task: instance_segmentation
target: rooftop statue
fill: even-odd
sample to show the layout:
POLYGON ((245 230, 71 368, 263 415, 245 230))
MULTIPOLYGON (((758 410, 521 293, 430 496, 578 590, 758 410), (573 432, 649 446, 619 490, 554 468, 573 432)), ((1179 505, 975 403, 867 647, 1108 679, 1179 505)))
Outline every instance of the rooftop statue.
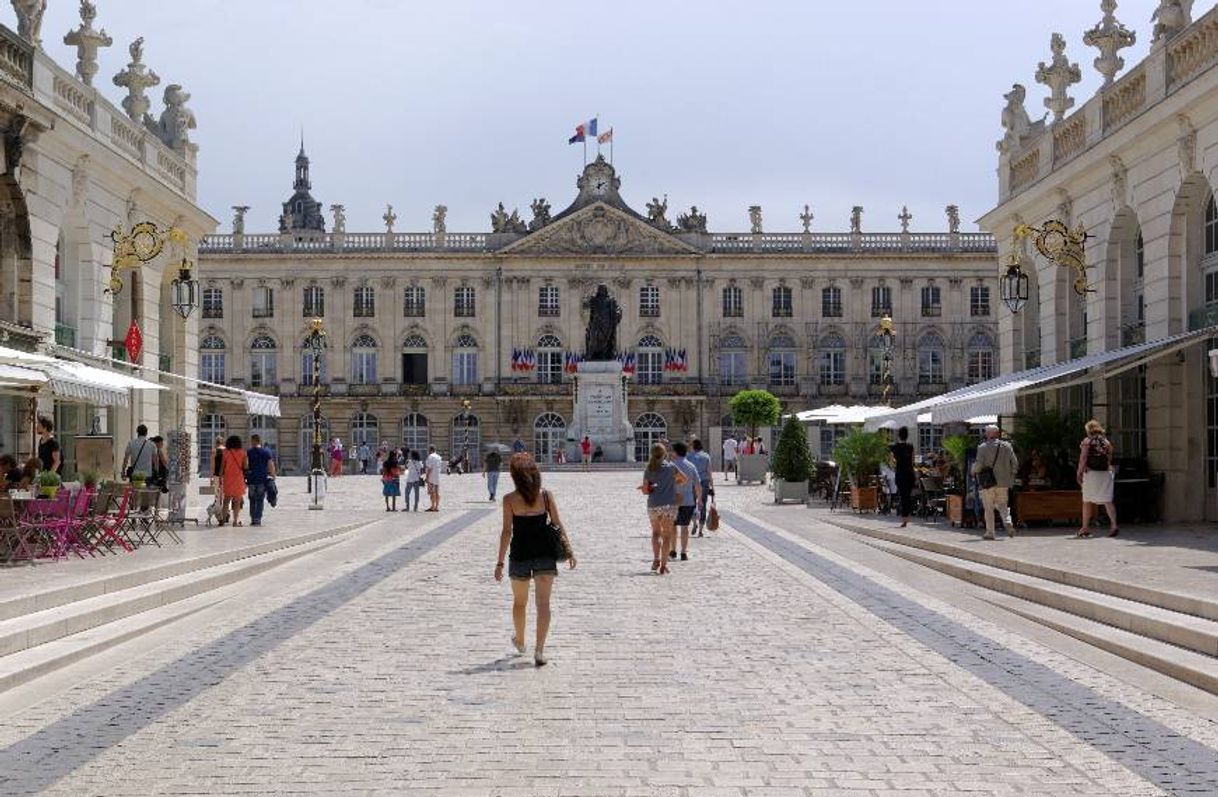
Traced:
POLYGON ((854 206, 852 209, 850 223, 852 233, 861 233, 861 221, 864 208, 861 206, 854 206))
POLYGON ((178 84, 172 84, 166 87, 164 94, 165 109, 162 113, 159 122, 160 136, 167 146, 176 150, 184 149, 190 143, 188 130, 196 129, 197 125, 195 114, 185 105, 192 97, 178 84))
POLYGON ((93 77, 98 72, 97 53, 99 48, 111 46, 113 41, 104 28, 99 31, 91 27, 97 13, 95 5, 87 0, 81 0, 80 9, 81 25, 76 29, 66 34, 63 39, 64 43, 77 49, 76 74, 85 85, 91 86, 93 77))
POLYGON ((762 221, 762 210, 760 205, 754 205, 747 208, 751 226, 751 232, 754 234, 760 234, 763 232, 762 221))
POLYGON ((677 225, 682 232, 691 233, 707 233, 707 218, 705 214, 699 213, 696 205, 693 205, 688 213, 681 214, 678 218, 677 225))
POLYGON ((1021 84, 1016 83, 1012 85, 1012 90, 1003 96, 1006 102, 1001 115, 1001 123, 1005 132, 1003 138, 997 145, 998 150, 1003 153, 1016 151, 1025 139, 1040 132, 1044 126, 1044 118, 1034 123, 1031 121, 1024 104, 1026 97, 1026 88, 1021 84))
POLYGON ((433 223, 433 232, 437 234, 442 234, 446 233, 446 219, 447 207, 441 203, 435 206, 432 219, 433 223))
POLYGON ((1151 20, 1154 24, 1151 44, 1156 45, 1162 44, 1182 30, 1190 24, 1190 13, 1185 8, 1182 0, 1160 0, 1159 5, 1153 13, 1151 20))
POLYGON ((1060 121, 1076 101, 1067 94, 1069 86, 1081 81, 1081 71, 1076 63, 1072 65, 1065 54, 1066 41, 1062 35, 1056 32, 1051 35, 1051 61, 1047 66, 1045 62, 1040 63, 1035 76, 1036 81, 1045 85, 1050 89, 1050 96, 1044 99, 1044 105, 1052 111, 1055 122, 1060 121))
POLYGON ((16 12, 18 20, 18 35, 37 46, 41 46, 41 40, 40 36, 42 20, 46 7, 46 0, 12 0, 12 4, 16 12))
POLYGON ((535 198, 531 204, 530 208, 533 216, 528 225, 528 231, 531 232, 538 230, 550 223, 551 219, 551 205, 543 198, 535 198))
POLYGON ((666 215, 668 207, 667 195, 665 194, 662 200, 655 197, 646 205, 649 223, 658 228, 666 232, 671 231, 672 227, 671 223, 667 220, 666 215))

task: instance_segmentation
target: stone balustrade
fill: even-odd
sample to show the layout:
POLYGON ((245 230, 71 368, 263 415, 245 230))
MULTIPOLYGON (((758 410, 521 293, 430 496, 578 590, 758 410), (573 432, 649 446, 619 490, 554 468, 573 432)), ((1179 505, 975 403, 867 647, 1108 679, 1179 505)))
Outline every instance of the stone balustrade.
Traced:
POLYGON ((1083 151, 1086 144, 1086 118, 1080 115, 1075 115, 1063 124, 1056 126, 1053 132, 1054 148, 1053 152, 1055 165, 1062 163, 1083 151))
POLYGON ((1146 92, 1147 84, 1146 69, 1143 65, 1127 74, 1102 95, 1103 125, 1104 134, 1108 134, 1122 125, 1146 107, 1146 92))
POLYGON ((34 49, 31 44, 6 27, 0 26, 0 77, 27 92, 33 91, 33 67, 34 49))

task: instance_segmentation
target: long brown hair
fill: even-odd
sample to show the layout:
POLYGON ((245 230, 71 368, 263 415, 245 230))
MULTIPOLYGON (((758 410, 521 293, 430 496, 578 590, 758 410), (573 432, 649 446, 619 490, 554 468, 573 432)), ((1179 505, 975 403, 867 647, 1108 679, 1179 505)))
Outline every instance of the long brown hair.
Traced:
POLYGON ((532 455, 526 452, 521 452, 513 455, 509 461, 509 472, 517 491, 526 504, 531 505, 536 502, 541 489, 541 475, 538 467, 532 455))
POLYGON ((663 463, 667 455, 667 448, 661 443, 658 442, 653 444, 646 470, 650 471, 654 471, 659 469, 663 463))

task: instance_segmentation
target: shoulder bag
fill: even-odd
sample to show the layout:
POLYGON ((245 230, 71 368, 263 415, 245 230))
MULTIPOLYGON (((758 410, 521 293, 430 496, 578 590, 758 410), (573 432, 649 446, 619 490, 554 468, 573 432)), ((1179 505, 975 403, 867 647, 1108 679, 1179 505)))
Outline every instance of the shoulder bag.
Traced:
POLYGON ((975 474, 978 485, 981 489, 989 489, 997 486, 997 481, 993 466, 997 458, 997 452, 1002 443, 996 443, 994 447, 995 452, 994 459, 990 465, 981 466, 979 463, 975 474))
POLYGON ((551 517, 547 490, 542 492, 546 513, 545 530, 550 548, 556 561, 564 561, 570 558, 572 552, 563 527, 554 523, 551 517))
POLYGON ((127 480, 131 479, 134 473, 136 464, 137 464, 148 442, 145 438, 138 451, 136 456, 126 470, 124 476, 127 480))

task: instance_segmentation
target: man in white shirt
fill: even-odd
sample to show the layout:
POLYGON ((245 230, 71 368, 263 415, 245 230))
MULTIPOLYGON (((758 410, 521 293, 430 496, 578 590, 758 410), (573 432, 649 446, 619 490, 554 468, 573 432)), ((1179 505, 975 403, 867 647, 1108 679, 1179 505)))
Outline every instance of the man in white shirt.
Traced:
POLYGON ((723 443, 723 468, 726 482, 728 478, 728 472, 735 472, 735 463, 738 450, 738 441, 733 437, 729 436, 723 443))
POLYGON ((429 453, 425 461, 425 476, 428 495, 431 505, 425 512, 439 512, 440 494, 439 480, 443 467, 443 462, 434 446, 429 446, 429 453))

